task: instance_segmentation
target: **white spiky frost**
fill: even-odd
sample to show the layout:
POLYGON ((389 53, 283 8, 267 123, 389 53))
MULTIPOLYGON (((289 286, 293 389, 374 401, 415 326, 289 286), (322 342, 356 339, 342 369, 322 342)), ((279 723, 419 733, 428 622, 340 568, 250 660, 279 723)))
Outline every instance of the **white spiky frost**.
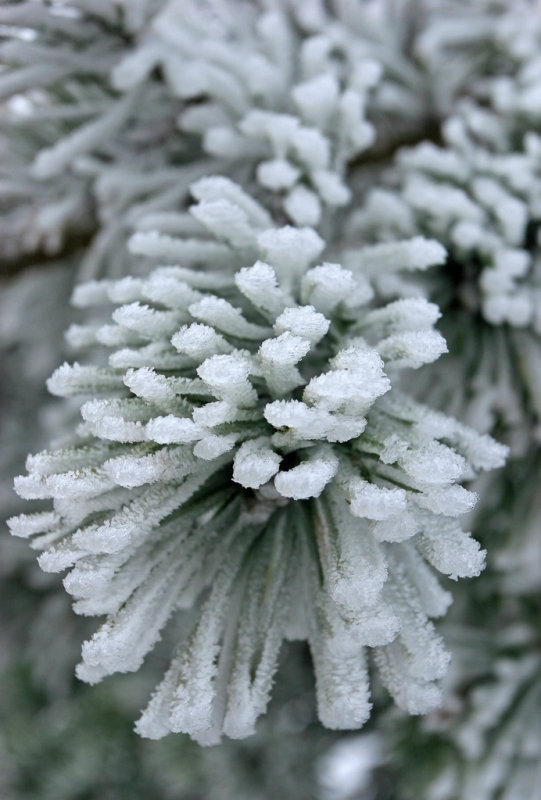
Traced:
MULTIPOLYGON (((370 715, 369 661, 374 660, 399 705, 416 714, 437 705, 447 656, 428 618, 443 615, 451 599, 434 575, 473 576, 483 567, 484 553, 455 521, 476 503, 476 495, 456 482, 502 462, 503 452, 490 441, 396 393, 397 371, 436 360, 446 346, 434 329, 441 301, 451 355, 423 378, 415 374, 416 396, 487 431, 513 426, 533 456, 485 494, 503 546, 495 553, 496 589, 522 596, 540 589, 539 463, 529 411, 541 416, 541 262, 538 231, 540 218, 541 20, 539 0, 404 0, 266 0, 261 4, 236 0, 67 0, 61 3, 7 2, 0 7, 2 127, 2 263, 59 255, 66 282, 105 275, 112 279, 78 286, 73 302, 82 307, 118 305, 112 320, 72 326, 66 337, 82 365, 59 369, 49 386, 54 393, 86 396, 76 440, 61 450, 28 458, 29 475, 16 480, 20 495, 39 502, 53 496, 54 509, 12 519, 13 534, 30 538, 44 569, 69 569, 64 581, 79 614, 107 614, 107 622, 85 646, 78 676, 92 683, 117 670, 137 670, 171 614, 187 608, 201 620, 181 647, 136 728, 147 737, 185 730, 205 744, 250 735, 268 700, 282 636, 309 639, 317 677, 318 716, 330 728, 360 727, 370 715), (280 242, 267 211, 221 178, 198 184, 194 214, 184 211, 192 181, 216 171, 236 178, 292 225, 315 227, 330 240, 328 254, 309 252, 307 235, 285 227, 280 242), (110 349, 109 368, 86 363, 96 343, 110 349), (407 299, 365 310, 373 294, 366 275, 385 297, 407 299), (352 205, 377 183, 361 212, 347 219, 352 205), (148 273, 148 262, 184 265, 148 273), (389 171, 383 164, 400 147, 389 171), (461 108, 456 97, 476 98, 461 108), (115 280, 134 268, 139 276, 115 280)), ((539 636, 533 631, 531 651, 516 659, 518 638, 511 636, 494 664, 496 636, 490 635, 490 681, 475 680, 468 714, 464 691, 451 714, 431 715, 428 725, 459 722, 452 751, 463 756, 420 792, 426 800, 522 800, 539 785, 539 636)), ((21 308, 6 294, 1 335, 9 350, 19 336, 30 354, 14 367, 16 376, 60 360, 47 329, 63 313, 61 293, 44 273, 41 295, 21 308), (38 351, 27 349, 32 330, 38 351)), ((6 427, 3 455, 28 448, 29 397, 41 395, 28 383, 20 409, 23 425, 6 427)))
MULTIPOLYGON (((139 231, 131 242, 133 253, 170 252, 175 245, 178 260, 206 260, 195 229, 176 208, 185 199, 190 182, 216 168, 243 178, 249 173, 265 193, 269 191, 294 225, 315 225, 354 198, 347 174, 350 163, 383 140, 399 141, 401 132, 411 124, 420 129, 428 116, 438 117, 465 78, 460 69, 444 70, 429 57, 435 48, 422 45, 426 20, 428 42, 447 11, 436 2, 435 27, 429 2, 412 32, 406 7, 395 15, 386 0, 374 3, 336 3, 329 7, 317 0, 269 0, 262 5, 226 0, 218 4, 188 0, 130 3, 101 0, 98 5, 66 0, 61 14, 54 6, 37 7, 5 2, 0 10, 4 34, 5 67, 0 87, 10 119, 8 134, 10 158, 4 160, 7 185, 18 214, 10 214, 4 231, 19 253, 42 248, 54 253, 96 208, 100 226, 84 257, 81 274, 86 279, 105 274, 115 278, 127 273, 123 234, 135 225, 139 231), (188 237, 181 247, 171 239, 175 231, 188 237), (19 105, 24 113, 10 113, 19 105)), ((505 25, 492 33, 513 62, 526 62, 516 110, 534 114, 538 92, 532 34, 524 53, 514 51, 505 25)), ((217 197, 214 204, 200 212, 221 218, 224 230, 241 238, 249 232, 243 220, 244 207, 234 221, 217 197)), ((493 91, 504 114, 516 101, 503 75, 493 91)), ((216 244, 205 254, 216 266, 224 251, 216 244)))
MULTIPOLYGON (((486 109, 471 101, 464 101, 443 125, 443 147, 425 141, 412 149, 404 149, 398 154, 396 169, 390 177, 390 182, 400 184, 398 193, 374 191, 355 223, 361 230, 385 229, 385 234, 410 235, 421 229, 447 245, 454 261, 477 264, 477 295, 484 315, 491 324, 509 323, 519 328, 532 325, 536 331, 535 309, 539 301, 538 257, 526 243, 527 227, 538 219, 541 181, 539 136, 531 130, 521 128, 520 118, 501 114, 497 101, 486 109)), ((392 243, 374 246, 376 254, 382 249, 396 247, 392 243)), ((348 254, 346 264, 355 257, 355 252, 348 254)))
MULTIPOLYGON (((207 179, 194 185, 195 215, 243 266, 233 275, 162 266, 145 278, 106 283, 76 292, 79 304, 119 302, 109 326, 87 326, 84 344, 110 342, 109 366, 62 366, 48 384, 56 394, 86 396, 77 438, 70 448, 28 458, 28 475, 17 479, 17 489, 25 498, 53 498, 54 512, 12 519, 13 534, 33 537, 44 570, 72 569, 64 580, 82 614, 109 614, 105 623, 84 646, 78 676, 92 683, 113 672, 136 670, 175 610, 195 605, 209 586, 199 622, 137 725, 140 732, 152 737, 183 730, 204 744, 249 734, 267 703, 281 641, 290 630, 309 641, 314 656, 320 717, 331 728, 361 726, 370 710, 364 647, 377 648, 381 676, 398 703, 413 713, 423 713, 435 704, 448 657, 428 618, 442 614, 448 602, 424 562, 453 577, 475 575, 482 569, 484 552, 453 518, 470 508, 476 497, 458 484, 478 467, 489 468, 502 464, 505 448, 397 394, 390 381, 397 370, 433 361, 445 348, 442 337, 432 329, 439 311, 424 299, 411 298, 377 309, 364 308, 370 294, 363 274, 335 263, 314 264, 326 245, 313 229, 269 226, 266 212, 226 178, 207 179), (242 219, 244 228, 225 233, 222 213, 206 213, 217 197, 230 222, 242 219)), ((426 244, 416 266, 424 269, 428 251, 439 259, 441 251, 426 244)), ((418 252, 418 243, 401 242, 396 253, 418 252)))
POLYGON ((255 178, 261 187, 275 193, 291 222, 297 225, 317 225, 326 212, 348 204, 353 194, 345 179, 347 164, 374 144, 377 129, 366 108, 373 105, 381 115, 411 115, 413 108, 423 117, 425 110, 421 77, 412 62, 398 70, 394 60, 404 34, 400 17, 392 21, 398 28, 391 47, 384 13, 361 5, 352 10, 339 4, 326 11, 319 2, 294 3, 287 0, 272 0, 259 9, 243 5, 241 14, 232 2, 211 9, 186 0, 166 1, 144 28, 135 45, 114 68, 111 79, 116 89, 127 94, 148 85, 154 70, 159 66, 166 93, 182 104, 177 125, 183 133, 200 138, 207 154, 236 166, 240 161, 253 161, 255 178))
MULTIPOLYGON (((363 206, 350 220, 350 235, 374 242, 415 235, 420 231, 439 240, 448 248, 448 262, 421 287, 420 282, 373 272, 374 280, 385 295, 421 293, 440 301, 452 358, 420 387, 420 395, 470 421, 478 428, 489 431, 501 419, 508 430, 515 455, 525 452, 530 436, 518 430, 527 408, 539 417, 541 342, 541 254, 538 230, 541 211, 541 141, 533 108, 512 109, 514 101, 501 98, 501 81, 510 80, 519 105, 524 74, 519 70, 505 79, 491 76, 482 87, 482 100, 462 100, 442 125, 442 145, 427 142, 400 150, 381 181, 388 188, 372 190, 363 206)), ((516 24, 515 16, 488 14, 486 8, 479 15, 483 20, 481 42, 490 40, 489 30, 505 50, 510 44, 507 37, 516 24)), ((524 59, 530 68, 534 61, 532 41, 541 42, 541 28, 525 24, 523 44, 509 52, 510 63, 524 59)), ((375 253, 396 250, 400 243, 389 241, 372 245, 375 253)), ((347 267, 360 261, 356 250, 349 248, 342 258, 347 267)), ((433 46, 439 36, 452 49, 440 22, 435 21, 433 46)), ((527 19, 529 4, 517 3, 517 19, 527 19)), ((455 21, 458 30, 464 31, 465 21, 459 16, 455 21)))
POLYGON ((505 624, 489 629, 471 628, 468 633, 472 658, 472 665, 466 668, 473 683, 463 697, 463 708, 460 714, 452 714, 443 734, 456 751, 451 761, 445 760, 430 778, 423 793, 429 800, 469 800, 472 796, 484 800, 494 800, 498 795, 514 800, 535 792, 539 763, 538 755, 541 742, 541 724, 538 711, 540 690, 540 663, 535 626, 525 620, 522 609, 516 606, 513 612, 507 607, 508 618, 505 624))

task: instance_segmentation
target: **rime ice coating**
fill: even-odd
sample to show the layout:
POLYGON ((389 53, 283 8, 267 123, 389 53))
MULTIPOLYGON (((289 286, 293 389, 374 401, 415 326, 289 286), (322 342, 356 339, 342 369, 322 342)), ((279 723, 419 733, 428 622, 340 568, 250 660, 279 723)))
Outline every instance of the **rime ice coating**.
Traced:
POLYGON ((7 136, 9 158, 3 159, 1 178, 7 182, 10 203, 17 211, 3 227, 8 245, 15 253, 36 250, 55 254, 74 232, 94 230, 93 215, 99 216, 99 234, 84 254, 83 277, 126 274, 123 249, 125 231, 148 212, 169 212, 186 193, 192 180, 215 169, 208 164, 224 164, 232 174, 243 173, 247 163, 258 186, 273 193, 293 223, 316 225, 326 210, 347 205, 352 194, 344 179, 347 161, 372 145, 376 129, 367 121, 366 107, 382 75, 381 65, 360 44, 362 33, 352 36, 340 11, 302 21, 297 4, 275 0, 257 6, 237 0, 213 3, 190 0, 159 0, 135 2, 65 0, 62 13, 46 4, 7 2, 1 6, 3 72, 0 78, 0 98, 12 99, 1 139, 7 136))
MULTIPOLYGON (((429 395, 436 404, 471 421, 478 429, 491 430, 501 419, 508 430, 518 429, 531 410, 538 419, 541 414, 541 256, 539 230, 541 215, 541 140, 538 127, 521 114, 506 113, 501 107, 496 89, 501 84, 495 77, 489 83, 491 103, 463 101, 442 125, 442 143, 423 142, 412 148, 402 148, 382 177, 382 185, 370 190, 361 210, 352 215, 351 229, 359 239, 379 242, 373 249, 389 246, 380 241, 423 233, 443 243, 449 251, 448 263, 420 290, 441 304, 452 357, 435 383, 440 396, 429 395), (463 392, 463 381, 468 380, 468 391, 463 392), (474 381, 460 376, 475 375, 474 381)), ((513 453, 521 454, 532 438, 522 430, 514 436, 513 453)), ((387 287, 396 295, 411 292, 411 284, 392 277, 387 287)), ((345 266, 358 253, 354 250, 340 255, 345 266)), ((383 290, 386 276, 380 272, 374 276, 383 290)), ((521 96, 518 84, 513 95, 521 96)))
MULTIPOLYGON (((44 570, 69 570, 64 581, 79 614, 107 614, 107 620, 84 646, 78 677, 92 683, 111 673, 137 670, 173 612, 198 605, 199 618, 136 726, 141 734, 153 738, 181 730, 205 745, 218 742, 222 734, 238 738, 249 735, 267 704, 282 638, 308 639, 313 655, 320 719, 330 728, 359 728, 371 713, 366 658, 372 649, 382 679, 399 705, 413 714, 424 713, 438 703, 448 655, 429 618, 444 614, 451 597, 439 587, 431 567, 453 577, 478 575, 485 555, 456 520, 477 498, 459 482, 503 463, 506 448, 401 395, 392 385, 398 370, 432 361, 445 351, 445 342, 433 328, 439 310, 418 297, 369 308, 371 290, 361 270, 319 260, 325 243, 312 228, 273 227, 267 213, 237 186, 219 176, 195 184, 193 213, 237 265, 237 272, 198 271, 179 266, 159 267, 148 276, 79 287, 75 298, 79 306, 116 302, 111 325, 89 325, 71 332, 72 341, 110 346, 109 364, 63 365, 48 381, 53 394, 86 396, 75 440, 64 449, 28 457, 28 475, 16 479, 17 492, 25 498, 53 498, 53 509, 12 519, 12 533, 32 537, 44 570)), ((414 258, 425 269, 428 254, 444 257, 433 242, 417 239, 410 251, 405 241, 396 244, 395 259, 414 258)))

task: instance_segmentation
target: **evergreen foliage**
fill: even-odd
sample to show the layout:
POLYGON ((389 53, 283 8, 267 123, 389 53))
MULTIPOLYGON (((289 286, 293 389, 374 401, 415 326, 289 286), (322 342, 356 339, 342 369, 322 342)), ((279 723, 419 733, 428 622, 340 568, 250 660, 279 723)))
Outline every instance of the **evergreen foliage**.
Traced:
POLYGON ((541 589, 539 473, 541 390, 541 7, 538 0, 105 0, 7 0, 0 9, 0 351, 2 359, 0 504, 14 536, 28 539, 44 572, 61 572, 79 618, 71 616, 56 580, 37 571, 15 538, 0 542, 6 608, 4 675, 21 703, 20 727, 0 739, 0 752, 19 753, 1 789, 37 798, 20 753, 27 715, 41 707, 41 721, 30 748, 42 764, 58 754, 41 744, 50 723, 64 751, 73 737, 74 770, 43 768, 43 796, 131 796, 270 797, 270 753, 292 765, 280 774, 280 793, 293 796, 293 751, 311 764, 297 796, 370 800, 534 800, 539 782, 540 714, 538 593, 541 589), (92 780, 92 760, 80 756, 103 729, 141 764, 105 787, 92 780), (147 739, 183 732, 210 751, 177 736, 185 772, 171 767, 169 745, 132 740, 123 726, 166 669, 135 729, 147 739), (85 636, 77 677, 92 684, 116 672, 138 672, 92 689, 70 685, 75 648, 85 636), (301 732, 288 749, 279 738, 288 727, 301 732), (231 781, 207 779, 219 762, 231 781), (305 654, 298 673, 283 654, 305 654), (92 711, 92 692, 113 708, 92 711), (95 634, 85 617, 106 616, 95 634), (304 697, 301 719, 290 697, 304 697), (250 752, 258 778, 241 761, 250 752))

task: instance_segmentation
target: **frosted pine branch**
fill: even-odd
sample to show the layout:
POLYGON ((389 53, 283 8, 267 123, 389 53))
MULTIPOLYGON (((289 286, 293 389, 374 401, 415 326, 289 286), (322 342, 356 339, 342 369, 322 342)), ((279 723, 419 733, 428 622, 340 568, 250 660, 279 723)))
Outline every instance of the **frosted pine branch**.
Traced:
MULTIPOLYGON (((479 574, 485 554, 455 518, 472 508, 477 496, 460 484, 480 470, 501 466, 506 449, 456 422, 405 397, 392 385, 401 369, 434 361, 447 348, 434 327, 439 310, 423 299, 401 300, 381 308, 368 307, 372 292, 362 272, 320 260, 326 244, 312 228, 275 227, 262 207, 226 178, 208 178, 192 187, 199 202, 191 212, 238 265, 237 271, 203 272, 180 266, 159 267, 147 276, 78 287, 78 305, 117 303, 110 324, 78 329, 72 340, 110 346, 109 363, 63 366, 49 379, 49 390, 58 395, 87 397, 72 446, 28 457, 28 475, 16 479, 17 492, 28 499, 53 498, 53 509, 11 520, 14 534, 31 537, 45 571, 69 570, 64 582, 80 614, 108 614, 106 622, 84 646, 78 676, 92 683, 111 673, 137 670, 173 612, 200 603, 200 620, 174 660, 138 724, 139 733, 153 738, 179 730, 208 745, 224 734, 236 738, 249 735, 267 704, 282 638, 308 639, 314 660, 320 719, 331 728, 361 727, 371 713, 365 651, 374 651, 379 674, 398 704, 413 714, 424 713, 440 701, 437 682, 445 673, 449 657, 429 618, 443 615, 451 599, 439 586, 431 568, 457 579, 479 574)), ((414 241, 420 266, 426 266, 426 254, 442 257, 432 241, 414 241)), ((407 252, 408 242, 396 243, 397 261, 407 252)))
POLYGON ((362 788, 375 795, 382 775, 401 788, 404 796, 421 796, 430 800, 496 800, 501 797, 511 800, 534 799, 537 791, 538 755, 541 739, 541 730, 538 712, 541 688, 539 676, 539 633, 534 602, 509 602, 500 596, 502 611, 495 627, 491 608, 496 597, 487 598, 485 585, 484 599, 477 605, 485 619, 474 625, 445 623, 442 627, 454 651, 453 666, 446 684, 446 698, 442 708, 419 720, 409 719, 391 709, 379 719, 378 733, 363 733, 347 740, 351 759, 366 764, 362 788), (418 760, 412 757, 415 747, 412 742, 421 743, 426 762, 421 770, 418 760))
MULTIPOLYGON (((443 243, 450 253, 446 266, 436 272, 432 271, 422 283, 419 279, 397 281, 395 276, 378 275, 379 288, 390 295, 420 292, 442 305, 451 350, 456 358, 455 366, 447 365, 439 383, 443 401, 433 398, 452 412, 469 417, 478 429, 491 430, 501 418, 515 440, 514 452, 524 452, 525 443, 522 429, 525 413, 540 414, 541 387, 539 369, 541 329, 539 315, 541 292, 538 232, 540 217, 541 165, 539 136, 519 117, 502 116, 496 108, 484 108, 471 102, 462 104, 443 126, 443 146, 426 142, 412 149, 403 149, 384 177, 384 187, 373 188, 362 208, 350 220, 350 236, 379 241, 422 233, 443 243), (456 373, 475 376, 469 383, 470 400, 465 394, 456 373)), ((342 255, 345 263, 357 253, 353 250, 342 255)))
POLYGON ((257 7, 241 0, 214 3, 174 0, 140 3, 105 1, 98 4, 68 0, 59 7, 32 2, 6 2, 0 11, 2 26, 0 97, 6 100, 4 178, 14 208, 9 233, 14 256, 22 252, 59 252, 82 227, 86 235, 95 234, 80 269, 82 279, 126 274, 123 246, 125 235, 148 213, 170 211, 185 201, 189 184, 198 177, 192 172, 206 153, 215 163, 200 174, 224 169, 244 184, 248 181, 281 206, 290 223, 314 225, 351 201, 348 166, 381 138, 378 147, 412 128, 421 136, 429 116, 439 117, 438 97, 455 95, 459 89, 436 69, 430 77, 418 64, 415 48, 419 23, 416 3, 336 3, 330 9, 317 0, 273 0, 257 7))

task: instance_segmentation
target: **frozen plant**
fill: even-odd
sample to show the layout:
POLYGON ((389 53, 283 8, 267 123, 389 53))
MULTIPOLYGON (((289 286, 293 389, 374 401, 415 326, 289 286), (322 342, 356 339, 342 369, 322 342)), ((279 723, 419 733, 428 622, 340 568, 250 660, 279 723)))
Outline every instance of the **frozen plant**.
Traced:
MULTIPOLYGON (((282 638, 308 639, 314 663, 320 720, 330 728, 359 728, 371 713, 365 648, 372 650, 381 678, 400 707, 419 715, 439 704, 438 681, 445 673, 449 657, 429 618, 444 614, 451 596, 440 588, 431 567, 453 578, 478 575, 485 554, 455 518, 472 508, 477 497, 460 483, 504 463, 506 448, 391 388, 399 371, 435 361, 447 346, 433 327, 439 316, 437 306, 415 297, 379 307, 368 306, 373 294, 362 270, 395 263, 419 270, 445 259, 441 245, 421 237, 364 249, 355 270, 319 260, 326 244, 312 228, 276 227, 266 210, 227 178, 203 178, 191 188, 198 202, 190 211, 214 239, 215 259, 236 262, 237 269, 195 270, 180 266, 160 267, 146 277, 91 283, 77 288, 74 301, 81 307, 114 302, 112 323, 73 327, 70 341, 91 349, 100 344, 113 349, 107 361, 60 366, 49 381, 49 390, 61 396, 87 396, 76 437, 65 448, 28 457, 28 475, 16 479, 17 492, 26 499, 53 499, 52 509, 11 519, 13 534, 32 537, 44 570, 70 570, 64 581, 79 613, 109 617, 84 647, 78 677, 92 683, 111 673, 137 670, 173 611, 200 604, 199 618, 136 726, 141 734, 154 738, 179 730, 206 744, 249 735, 267 704, 282 638)), ((209 253, 210 240, 166 238, 168 251, 209 253)), ((151 235, 145 245, 159 254, 165 239, 151 235)))
POLYGON ((412 0, 323 4, 320 0, 272 0, 259 4, 233 0, 154 0, 150 2, 66 0, 50 3, 30 0, 4 3, 0 11, 0 100, 3 104, 2 147, 6 155, 0 176, 9 227, 5 225, 11 260, 21 254, 58 253, 81 238, 89 243, 78 271, 83 278, 120 277, 128 270, 123 248, 125 236, 147 212, 166 212, 185 202, 189 184, 202 174, 224 170, 245 185, 253 185, 294 223, 314 225, 352 200, 347 176, 359 155, 391 151, 400 140, 423 137, 428 126, 464 88, 448 72, 421 65, 415 51, 429 8, 412 0))
POLYGON ((488 100, 497 112, 511 120, 537 125, 540 119, 541 75, 539 52, 541 40, 541 8, 539 0, 479 0, 472 4, 465 0, 451 0, 451 2, 432 3, 425 8, 427 16, 416 43, 415 53, 430 74, 443 70, 458 78, 466 79, 468 93, 478 99, 488 100))
MULTIPOLYGON (((20 274, 4 281, 0 332, 4 445, 0 459, 2 510, 16 515, 19 501, 3 488, 25 452, 45 446, 35 427, 48 411, 37 385, 63 359, 58 329, 73 320, 66 298, 73 285, 95 280, 75 290, 78 322, 67 331, 80 363, 59 368, 48 385, 71 402, 58 402, 51 450, 28 458, 28 475, 17 480, 18 493, 32 502, 31 513, 11 520, 14 534, 31 537, 45 571, 68 571, 64 582, 80 614, 107 618, 85 645, 78 675, 92 683, 113 672, 136 671, 152 649, 154 663, 179 646, 137 729, 148 738, 183 730, 203 744, 251 734, 268 701, 283 638, 308 640, 315 669, 320 719, 331 728, 362 727, 384 683, 400 708, 417 715, 432 710, 444 691, 444 707, 417 724, 397 710, 378 718, 359 781, 376 798, 391 771, 407 762, 418 783, 400 778, 395 789, 436 800, 522 800, 536 790, 539 627, 529 622, 539 581, 539 427, 540 403, 541 13, 537 0, 180 0, 9 0, 0 7, 0 232, 4 243, 0 271, 20 274), (485 598, 483 623, 471 628, 479 644, 475 671, 451 631, 475 615, 485 598), (433 571, 455 578, 475 576, 483 566, 486 545, 490 567, 480 580, 455 587, 452 623, 433 628, 451 600, 433 571), (502 463, 506 450, 466 426, 508 441, 516 458, 499 474, 479 472, 502 463), (408 732, 399 754, 386 720, 408 732), (481 497, 464 533, 456 518, 473 507, 477 490, 481 497), (74 433, 73 410, 83 396, 82 420, 74 433), (441 685, 449 657, 441 640, 454 652, 453 669, 441 685), (368 783, 369 764, 377 765, 374 787, 368 783)), ((5 629, 6 652, 18 653, 15 633, 32 618, 29 650, 55 690, 74 642, 88 634, 62 628, 56 662, 44 649, 43 631, 63 618, 60 597, 18 587, 20 540, 2 546, 5 595, 19 622, 5 629)), ((200 756, 206 773, 225 763, 232 773, 212 791, 241 796, 234 753, 265 751, 266 763, 287 763, 285 738, 275 751, 256 736, 246 746, 229 742, 200 756)), ((74 740, 74 771, 93 740, 112 741, 76 713, 58 740, 74 740)), ((73 795, 69 772, 46 763, 44 793, 73 795)), ((259 726, 292 723, 277 686, 275 708, 259 726)), ((294 687, 302 718, 313 720, 312 700, 294 687)), ((177 797, 188 755, 166 781, 177 797)), ((130 795, 154 792, 143 768, 130 795)), ((85 757, 82 768, 92 792, 94 771, 85 757)), ((40 729, 58 721, 57 705, 40 729)), ((287 664, 279 673, 293 687, 287 664)), ((263 771, 256 790, 264 797, 263 771)))
MULTIPOLYGON (((131 231, 184 232, 178 212, 186 207, 189 184, 203 175, 222 170, 257 192, 266 206, 281 211, 290 223, 319 225, 327 240, 340 239, 339 218, 357 191, 350 178, 356 159, 386 148, 413 128, 421 136, 428 118, 440 112, 430 104, 430 81, 442 82, 417 66, 412 50, 426 13, 413 2, 336 3, 272 1, 258 5, 233 2, 66 0, 51 2, 5 2, 0 9, 0 103, 0 207, 4 215, 0 225, 4 247, 0 259, 0 270, 32 265, 41 268, 53 257, 67 266, 66 283, 101 277, 118 278, 147 268, 148 263, 129 257, 124 244, 131 231)), ((28 326, 12 319, 8 337, 0 331, 0 347, 9 349, 12 337, 26 338, 28 326)), ((40 380, 24 387, 25 410, 33 397, 41 406, 40 380)), ((18 433, 8 441, 15 458, 22 459, 28 448, 18 433)), ((60 340, 51 336, 50 358, 62 359, 60 340)), ((60 299, 50 320, 57 320, 68 312, 60 299)), ((40 361, 27 343, 25 361, 40 361)), ((26 430, 26 413, 20 418, 20 429, 26 430)))
POLYGON ((402 789, 405 797, 418 796, 432 800, 534 800, 538 793, 541 730, 539 712, 541 697, 538 604, 534 598, 508 602, 494 595, 484 605, 485 620, 462 631, 462 645, 457 638, 454 645, 461 648, 460 670, 456 671, 444 708, 412 725, 391 713, 382 726, 386 766, 402 789), (415 747, 425 756, 422 768, 417 765, 415 747), (499 613, 494 615, 495 606, 499 613))
POLYGON ((108 795, 116 800, 146 800, 150 797, 162 800, 265 800, 274 793, 286 800, 311 800, 319 796, 316 766, 319 754, 341 735, 325 730, 317 723, 309 679, 309 666, 296 656, 304 649, 297 644, 288 647, 274 692, 273 706, 259 726, 257 735, 242 741, 226 740, 221 747, 201 748, 187 737, 169 737, 158 742, 142 739, 133 735, 130 722, 148 690, 148 681, 143 675, 119 676, 95 687, 72 681, 72 695, 59 699, 45 698, 38 683, 29 679, 27 665, 11 658, 0 672, 5 691, 0 699, 0 711, 4 724, 0 732, 0 789, 3 797, 24 800, 73 800, 74 791, 91 800, 101 800, 108 795))
POLYGON ((521 620, 500 633, 498 640, 498 651, 493 659, 489 676, 470 691, 468 713, 458 720, 453 735, 461 760, 446 771, 428 789, 427 797, 431 800, 451 800, 474 797, 480 800, 492 800, 498 796, 507 800, 534 800, 539 786, 539 753, 541 749, 541 720, 538 714, 541 700, 539 633, 535 626, 527 625, 521 620))
MULTIPOLYGON (((528 414, 539 415, 541 337, 541 252, 538 241, 541 212, 541 139, 533 130, 518 138, 514 123, 490 109, 466 102, 444 123, 442 146, 427 142, 399 152, 393 166, 388 169, 383 186, 372 190, 362 210, 351 217, 352 236, 390 240, 420 232, 444 243, 450 254, 444 267, 412 285, 398 287, 399 293, 423 293, 440 304, 455 364, 447 364, 440 383, 441 397, 456 414, 468 413, 476 427, 489 431, 499 424, 518 431, 517 453, 525 450, 528 414), (471 375, 466 393, 457 375, 471 375)), ((396 285, 380 288, 394 292, 396 285)))
MULTIPOLYGON (((241 2, 240 9, 229 3, 214 4, 203 13, 192 4, 170 0, 153 20, 133 51, 116 66, 111 80, 123 92, 143 84, 159 65, 171 94, 185 103, 177 119, 181 132, 197 136, 207 154, 230 163, 229 170, 245 172, 247 167, 255 169, 255 182, 278 196, 291 222, 315 225, 320 221, 323 207, 340 207, 350 202, 350 192, 343 179, 348 160, 372 144, 375 130, 364 118, 368 92, 380 79, 381 69, 374 60, 363 56, 362 45, 356 46, 338 20, 328 27, 328 34, 296 29, 294 8, 283 2, 272 2, 260 10, 241 2)), ((299 16, 309 9, 306 3, 299 16)))
POLYGON ((0 100, 2 104, 1 145, 4 156, 0 176, 0 188, 9 226, 8 253, 11 262, 22 255, 38 261, 61 252, 63 256, 84 243, 86 250, 77 263, 79 276, 95 277, 105 273, 118 277, 126 273, 122 258, 126 233, 139 204, 175 204, 183 199, 190 181, 202 174, 194 171, 201 153, 196 143, 181 136, 174 121, 182 102, 169 95, 159 81, 152 80, 132 91, 118 92, 110 79, 112 71, 129 49, 131 42, 163 3, 125 3, 109 0, 93 3, 77 0, 51 4, 32 0, 20 3, 5 3, 0 10, 0 100))

